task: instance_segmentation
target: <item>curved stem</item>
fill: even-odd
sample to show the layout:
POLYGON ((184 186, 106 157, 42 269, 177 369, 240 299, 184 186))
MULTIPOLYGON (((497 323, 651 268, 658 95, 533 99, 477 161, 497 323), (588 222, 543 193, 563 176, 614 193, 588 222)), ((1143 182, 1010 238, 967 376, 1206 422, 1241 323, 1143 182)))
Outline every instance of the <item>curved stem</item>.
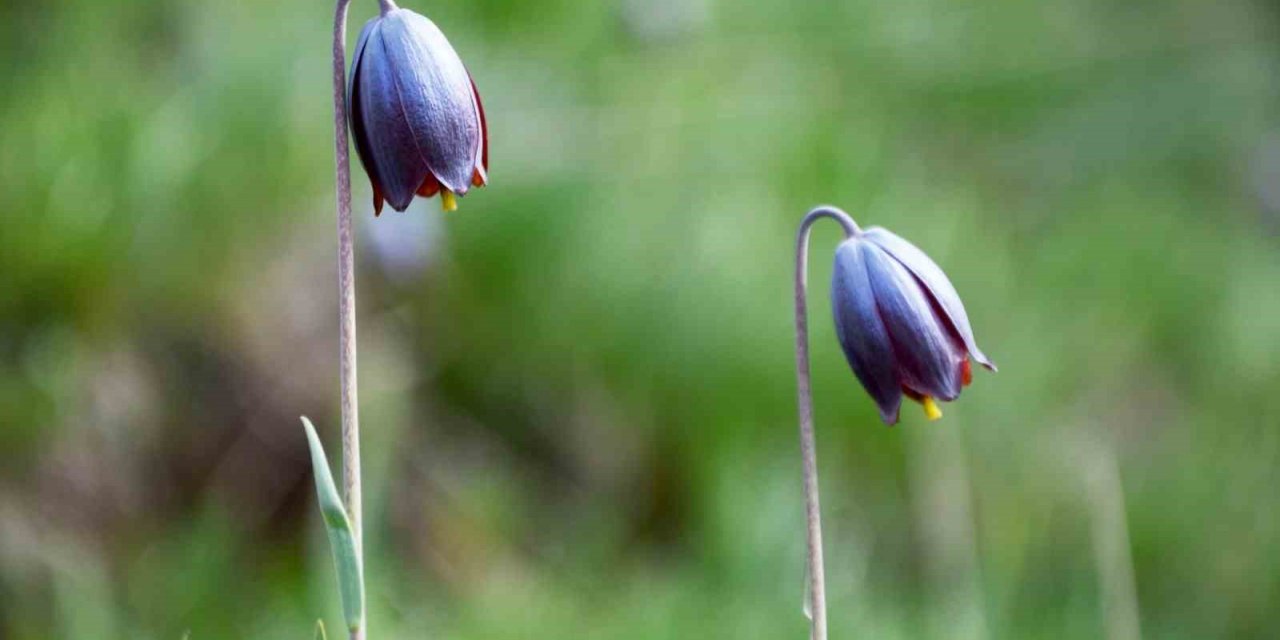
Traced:
POLYGON ((812 624, 810 640, 827 640, 827 626, 820 509, 809 356, 807 310, 807 263, 810 229, 817 220, 826 217, 836 220, 842 227, 847 238, 860 233, 858 226, 847 214, 835 207, 821 206, 810 211, 801 222, 797 236, 795 283, 796 367, 799 410, 799 422, 805 498, 806 504, 808 594, 812 624))
MULTIPOLYGON (((343 485, 347 512, 352 526, 357 555, 363 564, 360 453, 357 391, 357 354, 353 235, 351 213, 351 186, 345 94, 345 43, 347 12, 350 0, 336 0, 333 37, 333 88, 335 139, 335 158, 337 225, 339 248, 340 375, 343 453, 343 485)), ((351 640, 364 640, 367 617, 366 622, 350 633, 351 640)))
POLYGON ((399 8, 396 3, 392 0, 379 0, 380 10, 381 14, 385 16, 389 12, 399 8))

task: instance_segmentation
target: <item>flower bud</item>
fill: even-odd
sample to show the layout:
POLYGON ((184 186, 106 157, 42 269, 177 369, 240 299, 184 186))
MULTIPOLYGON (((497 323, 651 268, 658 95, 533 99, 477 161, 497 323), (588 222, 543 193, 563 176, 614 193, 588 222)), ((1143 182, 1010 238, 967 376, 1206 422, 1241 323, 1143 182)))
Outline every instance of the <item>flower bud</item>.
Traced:
POLYGON ((996 367, 978 348, 962 302, 947 276, 929 257, 911 243, 882 228, 873 228, 855 233, 837 247, 832 284, 832 298, 837 334, 847 359, 857 378, 876 402, 885 424, 896 424, 903 394, 922 404, 930 420, 942 416, 935 401, 954 401, 971 381, 970 357, 994 372, 996 367))
POLYGON ((410 10, 395 8, 368 22, 363 28, 352 60, 347 95, 350 125, 357 152, 372 184, 375 213, 380 213, 384 199, 397 211, 405 211, 416 194, 427 198, 440 193, 445 210, 456 209, 454 196, 463 196, 470 188, 487 184, 487 131, 483 108, 473 81, 451 44, 431 20, 410 10))

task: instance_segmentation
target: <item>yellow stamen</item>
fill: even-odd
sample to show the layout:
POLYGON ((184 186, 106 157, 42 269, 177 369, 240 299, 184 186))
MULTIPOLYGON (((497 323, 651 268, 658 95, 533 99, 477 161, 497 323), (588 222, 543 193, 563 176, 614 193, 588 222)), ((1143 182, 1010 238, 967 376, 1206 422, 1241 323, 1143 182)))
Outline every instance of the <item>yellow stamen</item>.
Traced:
POLYGON ((935 421, 941 418, 943 414, 937 404, 931 396, 924 396, 921 401, 926 417, 931 421, 935 421))
POLYGON ((441 189, 440 193, 441 197, 442 207, 445 212, 455 211, 457 208, 457 202, 454 193, 446 189, 441 189))

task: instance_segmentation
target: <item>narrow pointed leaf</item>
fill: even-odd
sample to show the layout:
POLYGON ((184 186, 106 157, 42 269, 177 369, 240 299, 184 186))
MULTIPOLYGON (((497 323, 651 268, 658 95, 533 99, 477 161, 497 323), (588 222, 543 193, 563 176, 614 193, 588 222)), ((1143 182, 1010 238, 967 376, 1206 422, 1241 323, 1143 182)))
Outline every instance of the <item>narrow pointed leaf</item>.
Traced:
POLYGON ((311 454, 319 504, 331 545, 343 608, 346 622, 350 630, 357 630, 363 623, 365 597, 361 559, 350 522, 333 479, 323 447, 313 426, 306 417, 302 417, 311 454))

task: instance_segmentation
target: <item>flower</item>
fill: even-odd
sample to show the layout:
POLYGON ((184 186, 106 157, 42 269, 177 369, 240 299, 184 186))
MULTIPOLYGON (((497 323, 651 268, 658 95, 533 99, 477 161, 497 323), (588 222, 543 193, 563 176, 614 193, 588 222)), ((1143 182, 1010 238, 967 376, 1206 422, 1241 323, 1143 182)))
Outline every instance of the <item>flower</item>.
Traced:
POLYGON ((487 184, 488 151, 487 128, 483 108, 473 80, 452 46, 433 21, 417 13, 394 7, 365 24, 355 50, 347 90, 348 113, 357 153, 372 183, 375 214, 380 213, 384 199, 395 210, 404 212, 416 194, 427 198, 439 193, 446 212, 456 209, 455 196, 463 196, 471 188, 487 184))
POLYGON ((925 253, 907 241, 880 227, 854 233, 836 249, 832 286, 832 300, 837 334, 846 357, 858 380, 875 401, 885 424, 896 424, 903 394, 921 403, 929 420, 942 417, 935 400, 954 401, 972 379, 971 358, 994 372, 997 367, 978 349, 964 306, 947 276, 925 253))

